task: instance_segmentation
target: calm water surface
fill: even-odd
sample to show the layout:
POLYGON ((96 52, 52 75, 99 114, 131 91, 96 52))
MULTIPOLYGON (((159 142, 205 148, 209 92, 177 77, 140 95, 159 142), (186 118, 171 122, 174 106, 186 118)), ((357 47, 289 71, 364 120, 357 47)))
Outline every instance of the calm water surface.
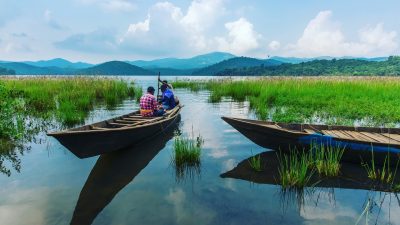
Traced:
MULTIPOLYGON (((19 224, 41 225, 48 224, 213 224, 355 224, 400 224, 400 200, 396 195, 360 190, 329 188, 307 189, 303 196, 282 193, 279 186, 264 184, 256 184, 246 181, 219 177, 220 174, 232 169, 240 162, 255 154, 266 150, 252 143, 219 118, 223 115, 254 118, 254 114, 248 110, 248 103, 237 103, 227 100, 217 104, 207 103, 208 92, 204 91, 194 93, 184 90, 175 90, 184 106, 178 129, 184 134, 200 134, 205 140, 201 158, 200 173, 187 174, 183 177, 177 177, 171 162, 173 150, 173 133, 169 132, 142 146, 111 154, 85 159, 78 159, 54 139, 40 135, 45 141, 39 144, 27 143, 32 149, 19 156, 22 166, 20 173, 13 171, 10 177, 0 174, 0 224, 10 225, 19 224)), ((109 111, 100 108, 93 112, 87 123, 101 120, 126 113, 138 108, 134 101, 126 101, 115 110, 109 111)), ((144 87, 150 84, 156 85, 154 78, 142 77, 131 77, 123 79, 134 79, 144 87)))

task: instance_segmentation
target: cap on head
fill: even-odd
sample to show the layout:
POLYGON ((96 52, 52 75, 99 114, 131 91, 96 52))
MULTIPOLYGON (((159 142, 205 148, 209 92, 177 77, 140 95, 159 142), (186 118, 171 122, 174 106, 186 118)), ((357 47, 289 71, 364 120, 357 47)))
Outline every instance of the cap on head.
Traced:
POLYGON ((150 86, 147 88, 147 92, 153 94, 154 94, 155 90, 154 87, 150 86))

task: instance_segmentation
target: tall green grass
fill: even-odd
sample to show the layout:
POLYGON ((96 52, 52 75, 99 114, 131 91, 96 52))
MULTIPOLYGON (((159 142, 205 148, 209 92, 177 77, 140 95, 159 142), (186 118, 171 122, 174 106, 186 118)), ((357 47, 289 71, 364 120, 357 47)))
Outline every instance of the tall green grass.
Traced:
POLYGON ((183 137, 177 135, 174 139, 174 151, 173 155, 172 162, 175 168, 177 180, 182 180, 187 176, 192 177, 196 174, 199 174, 201 161, 200 162, 202 144, 205 142, 199 134, 196 138, 192 137, 183 137))
POLYGON ((15 153, 15 149, 24 149, 24 142, 32 140, 35 135, 42 130, 52 122, 56 121, 63 126, 70 126, 82 123, 89 113, 96 106, 104 106, 108 108, 113 108, 124 99, 135 96, 142 93, 138 89, 122 80, 118 80, 107 78, 79 77, 34 77, 16 78, 0 78, 0 171, 10 176, 10 170, 2 163, 8 161, 18 171, 20 161, 15 153))
POLYGON ((123 100, 129 97, 133 97, 141 94, 138 88, 132 87, 125 81, 106 78, 99 78, 77 77, 68 78, 42 77, 36 78, 20 78, 2 79, 5 88, 10 90, 10 97, 15 99, 17 98, 23 100, 25 107, 27 113, 41 118, 50 116, 54 116, 60 122, 65 125, 73 125, 77 123, 81 123, 87 116, 89 112, 93 109, 95 105, 104 105, 109 109, 113 108, 123 100))
POLYGON ((393 188, 391 189, 396 189, 397 184, 394 184, 395 179, 400 160, 400 158, 397 162, 395 168, 393 168, 393 165, 390 165, 390 155, 388 154, 385 158, 384 162, 382 166, 375 165, 374 152, 372 148, 371 152, 372 158, 371 156, 371 161, 368 163, 362 163, 362 165, 365 169, 369 178, 373 181, 376 182, 383 184, 389 184, 393 188))
POLYGON ((278 167, 280 182, 282 188, 302 188, 310 184, 311 177, 314 173, 313 169, 309 170, 309 157, 304 151, 300 152, 293 150, 288 154, 282 154, 282 153, 278 155, 279 169, 278 167))
POLYGON ((261 172, 263 170, 261 160, 261 155, 257 155, 259 156, 254 156, 250 157, 248 161, 250 166, 253 170, 257 172, 261 172))
POLYGON ((345 146, 337 146, 329 145, 321 143, 315 143, 315 142, 311 144, 311 148, 309 152, 309 160, 311 168, 315 168, 319 175, 322 175, 328 177, 334 177, 339 175, 341 166, 340 162, 345 150, 345 146))
POLYGON ((365 123, 373 125, 380 125, 385 124, 392 125, 400 122, 400 78, 386 77, 294 77, 271 77, 248 80, 239 80, 235 81, 230 79, 222 80, 196 81, 178 81, 173 84, 175 88, 206 89, 211 91, 210 102, 218 102, 224 97, 231 97, 233 100, 240 101, 248 100, 252 109, 256 112, 261 119, 266 119, 270 112, 273 120, 280 122, 310 122, 321 119, 330 124, 353 124, 354 120, 361 120, 365 123))

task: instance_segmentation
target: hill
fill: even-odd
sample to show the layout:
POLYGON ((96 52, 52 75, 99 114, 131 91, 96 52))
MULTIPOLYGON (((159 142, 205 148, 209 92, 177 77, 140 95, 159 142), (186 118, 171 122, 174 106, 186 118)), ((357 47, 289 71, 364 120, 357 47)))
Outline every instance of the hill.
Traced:
POLYGON ((10 70, 5 68, 0 67, 0 75, 14 75, 17 73, 13 70, 10 70))
POLYGON ((341 57, 337 58, 329 56, 324 56, 312 58, 304 58, 288 57, 284 57, 274 56, 270 58, 284 63, 296 64, 300 63, 313 61, 318 60, 323 60, 342 59, 355 59, 367 61, 374 61, 376 62, 385 61, 389 58, 387 57, 382 57, 368 58, 358 57, 360 58, 354 57, 341 57))
POLYGON ((166 68, 182 70, 192 69, 196 69, 208 66, 222 61, 228 59, 235 57, 235 56, 229 53, 219 52, 215 52, 206 54, 184 59, 174 58, 169 58, 152 60, 148 61, 140 60, 128 62, 129 63, 147 69, 156 70, 159 68, 166 68))
POLYGON ((26 61, 21 63, 23 63, 34 66, 41 67, 56 67, 63 68, 76 69, 80 69, 87 68, 92 66, 94 65, 82 62, 76 62, 74 63, 64 59, 60 58, 56 58, 54 59, 49 60, 31 61, 26 61))
POLYGON ((16 62, 8 62, 4 63, 0 63, 0 67, 2 67, 9 70, 13 70, 15 71, 17 75, 57 75, 72 74, 76 71, 74 69, 70 69, 54 67, 40 67, 29 65, 24 63, 16 62))
POLYGON ((79 70, 75 72, 75 74, 88 75, 154 75, 155 73, 137 66, 131 65, 131 64, 119 61, 111 61, 109 62, 104 63, 88 68, 79 70))
POLYGON ((192 73, 192 75, 214 75, 218 73, 227 69, 234 69, 252 67, 259 67, 257 66, 263 67, 276 66, 282 64, 280 61, 269 59, 264 60, 246 57, 235 57, 207 67, 197 70, 192 73))
POLYGON ((347 59, 317 60, 296 64, 289 64, 287 63, 272 67, 260 67, 262 66, 255 67, 241 68, 227 69, 216 74, 216 75, 229 76, 259 76, 263 75, 272 76, 278 75, 301 76, 337 75, 349 75, 366 76, 370 75, 387 76, 396 76, 400 75, 400 56, 391 56, 385 61, 369 61, 357 59, 347 59))

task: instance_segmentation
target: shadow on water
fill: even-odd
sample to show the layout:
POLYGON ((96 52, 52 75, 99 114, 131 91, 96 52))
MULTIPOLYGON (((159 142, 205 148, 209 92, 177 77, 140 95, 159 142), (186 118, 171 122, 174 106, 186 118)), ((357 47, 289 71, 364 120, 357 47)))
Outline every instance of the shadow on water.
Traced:
MULTIPOLYGON (((342 162, 339 176, 330 178, 326 177, 321 177, 315 172, 311 179, 308 186, 352 189, 373 190, 377 191, 390 192, 390 184, 374 183, 368 177, 367 171, 359 164, 357 164, 342 162)), ((235 168, 220 175, 223 178, 232 178, 239 179, 261 184, 267 184, 280 185, 279 166, 278 154, 274 151, 268 151, 259 154, 256 157, 260 156, 263 168, 263 172, 255 172, 251 167, 249 162, 250 158, 244 160, 238 164, 235 168)), ((394 184, 400 183, 400 173, 398 173, 394 179, 394 184)))
MULTIPOLYGON (((303 214, 314 213, 309 209, 317 208, 321 200, 326 204, 328 203, 334 208, 336 204, 335 190, 340 189, 366 190, 366 197, 359 216, 356 220, 355 224, 380 224, 386 220, 391 221, 391 207, 394 210, 400 206, 400 198, 398 193, 393 193, 390 189, 389 184, 378 184, 370 181, 366 172, 360 165, 348 163, 342 163, 341 173, 338 177, 332 178, 325 178, 321 177, 317 174, 313 175, 307 187, 301 188, 280 188, 278 194, 280 198, 280 205, 284 215, 292 206, 296 207, 299 212, 303 214), (384 210, 389 212, 386 219, 387 212, 383 213, 384 210)), ((260 184, 280 185, 278 159, 278 157, 275 151, 269 151, 258 154, 256 157, 260 156, 263 168, 263 172, 255 172, 251 167, 249 162, 250 158, 242 161, 235 168, 220 175, 223 178, 231 178, 244 180, 260 184)), ((400 175, 397 173, 394 183, 400 183, 400 175)))
POLYGON ((100 212, 110 203, 117 193, 133 180, 165 146, 168 141, 174 136, 174 130, 178 129, 179 122, 167 130, 149 141, 127 149, 101 155, 94 166, 82 189, 72 217, 71 224, 82 225, 91 224, 100 212))

